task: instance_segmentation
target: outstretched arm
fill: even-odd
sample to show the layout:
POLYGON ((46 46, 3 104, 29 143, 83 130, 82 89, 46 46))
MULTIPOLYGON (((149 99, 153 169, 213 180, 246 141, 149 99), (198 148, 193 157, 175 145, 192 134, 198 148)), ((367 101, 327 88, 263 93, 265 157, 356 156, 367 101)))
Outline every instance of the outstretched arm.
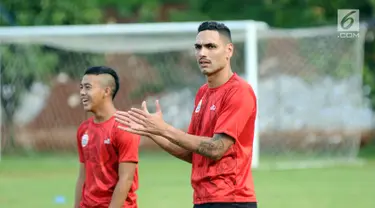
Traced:
POLYGON ((170 142, 188 151, 197 153, 215 160, 219 160, 235 141, 233 138, 225 134, 215 134, 212 138, 208 137, 195 136, 179 130, 168 124, 163 120, 160 106, 157 100, 156 102, 156 113, 150 114, 147 109, 146 102, 142 102, 142 110, 140 109, 132 108, 131 111, 125 112, 118 111, 116 114, 116 120, 121 123, 127 126, 127 127, 118 126, 123 130, 136 134, 150 137, 163 144, 166 149, 171 150, 166 147, 172 147, 168 142, 161 140, 165 138, 170 142))
POLYGON ((186 133, 171 126, 169 126, 166 131, 162 132, 162 136, 166 138, 173 143, 178 145, 186 149, 204 156, 209 158, 213 160, 220 160, 227 150, 233 145, 235 140, 231 137, 225 134, 215 134, 212 138, 208 137, 204 137, 191 135, 186 133))
POLYGON ((192 151, 190 151, 179 146, 173 143, 167 139, 161 136, 153 135, 149 135, 148 137, 152 139, 155 143, 167 152, 177 158, 187 162, 190 163, 192 163, 192 151))
MULTIPOLYGON (((116 115, 116 119, 117 121, 126 126, 118 126, 119 129, 150 138, 151 139, 159 146, 164 150, 175 157, 189 163, 192 163, 192 153, 191 149, 190 151, 170 141, 166 138, 159 135, 153 134, 146 132, 142 131, 138 131, 134 129, 130 131, 129 130, 128 126, 131 126, 135 128, 143 128, 140 124, 133 122, 129 119, 129 114, 126 112, 121 111, 117 111, 116 115)), ((157 102, 157 108, 158 112, 154 114, 162 117, 159 103, 157 102)), ((148 112, 145 101, 142 104, 142 109, 143 111, 148 113, 148 112)))

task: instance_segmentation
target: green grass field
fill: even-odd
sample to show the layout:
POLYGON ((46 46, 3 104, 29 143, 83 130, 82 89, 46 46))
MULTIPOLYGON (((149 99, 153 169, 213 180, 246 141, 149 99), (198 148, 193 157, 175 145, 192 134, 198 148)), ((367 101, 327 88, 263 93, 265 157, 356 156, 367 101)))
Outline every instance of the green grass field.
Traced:
MULTIPOLYGON (((354 208, 366 208, 375 207, 375 160, 370 158, 364 166, 343 166, 318 169, 282 170, 258 170, 254 171, 256 190, 260 208, 354 208)), ((75 155, 63 155, 57 156, 46 155, 42 156, 25 157, 15 156, 4 156, 0 164, 0 208, 52 208, 56 207, 67 208, 73 207, 75 181, 77 173, 77 159, 75 155), (55 196, 64 196, 67 201, 63 204, 55 204, 55 196)), ((173 208, 177 207, 192 208, 192 192, 190 184, 190 165, 165 154, 154 154, 148 153, 141 155, 140 166, 140 188, 138 192, 140 208, 173 208)))

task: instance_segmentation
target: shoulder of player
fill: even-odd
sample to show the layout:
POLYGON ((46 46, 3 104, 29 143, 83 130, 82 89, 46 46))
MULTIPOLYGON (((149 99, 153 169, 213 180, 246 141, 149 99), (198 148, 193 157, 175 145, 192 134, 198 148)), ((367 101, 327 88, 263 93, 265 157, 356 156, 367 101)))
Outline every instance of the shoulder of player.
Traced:
POLYGON ((242 77, 238 75, 236 75, 232 81, 233 86, 234 85, 236 85, 246 88, 251 88, 251 86, 248 82, 247 80, 246 80, 242 77))
POLYGON ((199 88, 197 92, 197 96, 198 96, 203 93, 208 89, 208 84, 206 83, 204 84, 199 88))
POLYGON ((195 101, 198 102, 198 100, 200 100, 208 89, 208 85, 207 83, 203 85, 197 90, 197 92, 195 97, 195 101))
POLYGON ((248 105, 249 103, 250 102, 256 105, 256 96, 252 88, 247 82, 243 82, 240 80, 235 80, 226 87, 225 91, 222 95, 222 99, 225 101, 223 105, 227 105, 231 106, 234 105, 238 107, 244 105, 248 105))
POLYGON ((81 121, 81 125, 86 125, 90 123, 91 122, 93 122, 94 118, 94 116, 92 116, 88 118, 82 122, 81 121))
POLYGON ((249 83, 245 80, 240 77, 237 79, 233 80, 230 84, 230 85, 227 89, 228 94, 239 94, 253 96, 255 95, 253 89, 249 83))
POLYGON ((86 130, 90 122, 92 122, 92 119, 94 118, 91 117, 87 119, 80 123, 80 124, 77 130, 78 131, 86 130))

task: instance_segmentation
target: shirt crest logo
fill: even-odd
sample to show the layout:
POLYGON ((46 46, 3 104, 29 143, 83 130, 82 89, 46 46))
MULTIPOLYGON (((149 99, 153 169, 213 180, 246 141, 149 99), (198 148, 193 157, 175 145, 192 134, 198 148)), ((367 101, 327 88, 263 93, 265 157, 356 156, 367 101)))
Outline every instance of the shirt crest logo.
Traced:
POLYGON ((211 111, 215 111, 216 110, 216 106, 214 105, 213 104, 210 108, 211 111))
POLYGON ((82 137, 81 142, 82 147, 83 147, 87 146, 89 139, 89 137, 86 131, 85 133, 82 137))
POLYGON ((200 111, 202 103, 202 99, 201 99, 198 104, 195 110, 195 113, 198 113, 200 111))
POLYGON ((110 144, 111 142, 110 143, 110 138, 108 138, 104 140, 104 144, 110 144))

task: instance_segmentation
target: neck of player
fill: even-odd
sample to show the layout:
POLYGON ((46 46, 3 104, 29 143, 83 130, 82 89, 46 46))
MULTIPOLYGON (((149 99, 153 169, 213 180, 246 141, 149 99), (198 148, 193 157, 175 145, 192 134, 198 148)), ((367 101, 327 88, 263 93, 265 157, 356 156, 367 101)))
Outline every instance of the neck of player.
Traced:
POLYGON ((207 83, 209 88, 214 88, 222 86, 224 84, 232 77, 233 73, 233 72, 229 66, 218 71, 218 72, 207 76, 207 83))
POLYGON ((112 117, 116 112, 116 109, 113 103, 112 102, 108 102, 99 107, 93 112, 94 116, 94 122, 96 123, 100 123, 106 121, 112 117))

